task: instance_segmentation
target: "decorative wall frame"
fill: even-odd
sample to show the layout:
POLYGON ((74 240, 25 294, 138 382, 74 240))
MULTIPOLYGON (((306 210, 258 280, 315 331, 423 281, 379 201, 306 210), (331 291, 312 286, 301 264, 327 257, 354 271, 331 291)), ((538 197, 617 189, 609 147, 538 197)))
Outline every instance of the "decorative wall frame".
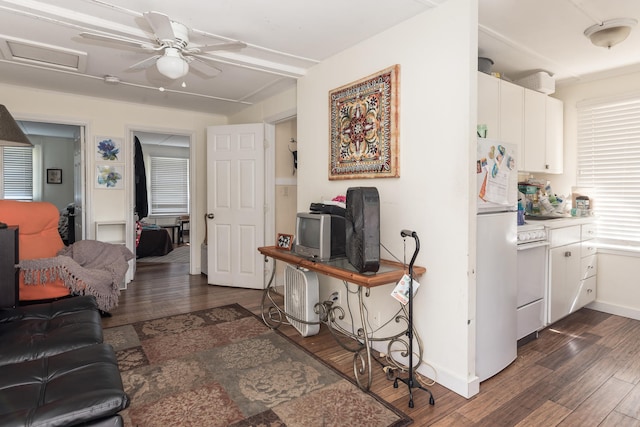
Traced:
POLYGON ((96 137, 96 147, 95 145, 96 160, 101 161, 123 161, 118 157, 121 156, 122 140, 121 138, 103 137, 96 137))
POLYGON ((399 81, 400 66, 396 64, 386 69, 357 81, 330 91, 329 96, 330 131, 330 149, 329 180, 364 178, 399 178, 399 81))
POLYGON ((290 234, 286 234, 278 233, 276 241, 276 245, 278 249, 286 250, 290 251, 292 249, 294 238, 294 236, 290 234))
POLYGON ((50 169, 47 169, 47 184, 62 184, 62 169, 54 168, 50 169))
POLYGON ((124 179, 124 165, 96 165, 96 188, 109 189, 123 189, 124 187, 123 183, 124 179))

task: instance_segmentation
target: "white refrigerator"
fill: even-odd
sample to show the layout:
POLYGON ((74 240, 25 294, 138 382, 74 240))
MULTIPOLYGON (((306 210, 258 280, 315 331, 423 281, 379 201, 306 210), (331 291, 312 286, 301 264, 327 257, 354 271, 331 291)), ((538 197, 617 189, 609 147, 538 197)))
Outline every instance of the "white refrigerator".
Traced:
POLYGON ((515 360, 517 353, 517 300, 517 181, 516 146, 489 139, 478 138, 477 175, 477 204, 478 208, 477 225, 476 300, 476 376, 483 381, 495 375, 515 360))

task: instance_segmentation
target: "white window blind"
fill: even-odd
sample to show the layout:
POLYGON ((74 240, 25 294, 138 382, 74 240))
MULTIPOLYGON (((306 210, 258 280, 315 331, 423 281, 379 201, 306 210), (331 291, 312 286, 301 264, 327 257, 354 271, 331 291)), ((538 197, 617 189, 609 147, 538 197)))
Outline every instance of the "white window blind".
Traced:
POLYGON ((154 157, 150 157, 151 174, 151 214, 188 214, 189 188, 189 163, 188 159, 178 158, 154 157))
POLYGON ((31 147, 3 147, 3 151, 2 162, 3 168, 2 172, 3 176, 3 198, 13 200, 33 200, 33 156, 31 147))
POLYGON ((598 218, 598 237, 606 241, 628 244, 640 244, 640 96, 594 103, 583 103, 578 105, 578 137, 577 164, 578 170, 577 185, 595 188, 594 210, 598 218))

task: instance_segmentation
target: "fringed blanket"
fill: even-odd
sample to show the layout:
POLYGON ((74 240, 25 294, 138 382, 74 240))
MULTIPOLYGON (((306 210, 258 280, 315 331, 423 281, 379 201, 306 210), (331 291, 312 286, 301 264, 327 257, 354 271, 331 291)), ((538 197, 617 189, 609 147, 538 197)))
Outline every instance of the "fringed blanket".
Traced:
POLYGON ((21 261, 18 266, 24 274, 24 284, 29 285, 42 285, 60 278, 72 293, 94 295, 100 309, 107 312, 117 305, 120 292, 120 285, 123 281, 128 268, 128 261, 134 258, 133 253, 123 245, 118 245, 92 240, 82 240, 60 250, 56 257, 27 260, 21 261))

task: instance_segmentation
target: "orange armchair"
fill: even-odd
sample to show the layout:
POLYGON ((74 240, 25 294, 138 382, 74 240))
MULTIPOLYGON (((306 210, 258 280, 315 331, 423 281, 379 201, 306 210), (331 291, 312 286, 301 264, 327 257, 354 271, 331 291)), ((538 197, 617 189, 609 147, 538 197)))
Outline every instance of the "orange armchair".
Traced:
MULTIPOLYGON (((0 200, 0 221, 19 227, 19 260, 26 260, 55 257, 60 250, 65 247, 58 231, 59 213, 55 205, 47 202, 24 202, 8 200, 0 200)), ((24 274, 20 274, 19 283, 19 301, 48 300, 68 296, 71 292, 61 279, 41 285, 24 285, 24 274)))

